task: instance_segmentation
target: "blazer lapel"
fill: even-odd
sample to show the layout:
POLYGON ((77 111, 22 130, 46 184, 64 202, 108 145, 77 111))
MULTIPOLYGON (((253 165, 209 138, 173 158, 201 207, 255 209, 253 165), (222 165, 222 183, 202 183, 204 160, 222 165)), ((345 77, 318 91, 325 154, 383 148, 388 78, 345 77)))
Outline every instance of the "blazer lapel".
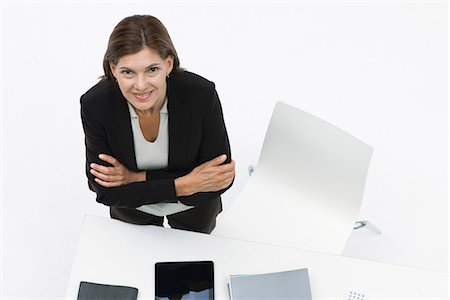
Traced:
POLYGON ((120 153, 122 157, 115 157, 130 170, 137 171, 137 165, 135 155, 134 143, 132 130, 129 111, 126 100, 120 91, 116 92, 111 100, 117 105, 115 111, 107 117, 107 121, 109 128, 108 133, 111 137, 111 147, 115 153, 120 153))
POLYGON ((190 118, 191 114, 189 106, 183 104, 185 92, 176 88, 176 83, 169 81, 168 84, 168 101, 169 123, 169 155, 168 159, 169 169, 174 169, 183 168, 186 162, 188 156, 189 142, 189 134, 190 118))

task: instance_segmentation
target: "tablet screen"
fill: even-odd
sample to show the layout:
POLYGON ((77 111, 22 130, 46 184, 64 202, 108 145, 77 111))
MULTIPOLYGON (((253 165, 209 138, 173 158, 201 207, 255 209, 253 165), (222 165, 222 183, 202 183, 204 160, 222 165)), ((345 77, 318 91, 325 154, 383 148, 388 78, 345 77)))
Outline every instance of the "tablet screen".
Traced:
POLYGON ((155 264, 155 300, 214 300, 214 282, 213 261, 191 261, 189 262, 160 262, 155 264))

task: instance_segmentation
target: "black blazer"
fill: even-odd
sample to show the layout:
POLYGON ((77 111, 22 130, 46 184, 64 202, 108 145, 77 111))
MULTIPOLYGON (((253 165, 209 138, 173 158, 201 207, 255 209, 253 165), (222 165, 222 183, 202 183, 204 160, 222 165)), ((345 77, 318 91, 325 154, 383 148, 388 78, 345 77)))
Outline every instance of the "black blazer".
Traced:
POLYGON ((231 160, 230 146, 219 99, 213 83, 195 74, 185 71, 177 71, 171 73, 167 81, 168 110, 169 114, 169 145, 168 168, 159 170, 148 170, 146 182, 133 183, 113 188, 106 188, 96 183, 93 176, 90 172, 90 163, 107 164, 97 157, 101 153, 112 155, 131 171, 138 171, 135 155, 133 137, 129 111, 126 100, 120 90, 117 83, 104 80, 95 85, 81 97, 81 115, 83 127, 85 134, 86 156, 86 170, 89 188, 97 194, 96 201, 112 207, 128 209, 138 207, 145 204, 178 202, 178 200, 187 205, 196 205, 207 204, 209 200, 220 199, 220 195, 232 185, 218 192, 204 192, 184 197, 177 197, 175 192, 174 179, 188 173, 197 166, 221 154, 227 154, 227 163, 231 160))

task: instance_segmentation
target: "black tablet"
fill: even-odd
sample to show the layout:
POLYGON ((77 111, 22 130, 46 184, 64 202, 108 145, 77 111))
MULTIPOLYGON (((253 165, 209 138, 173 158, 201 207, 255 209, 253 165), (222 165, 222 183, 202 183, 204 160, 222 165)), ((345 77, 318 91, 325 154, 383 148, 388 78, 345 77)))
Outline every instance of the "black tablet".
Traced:
POLYGON ((214 300, 214 278, 213 261, 186 261, 184 262, 159 262, 155 264, 155 300, 214 300))

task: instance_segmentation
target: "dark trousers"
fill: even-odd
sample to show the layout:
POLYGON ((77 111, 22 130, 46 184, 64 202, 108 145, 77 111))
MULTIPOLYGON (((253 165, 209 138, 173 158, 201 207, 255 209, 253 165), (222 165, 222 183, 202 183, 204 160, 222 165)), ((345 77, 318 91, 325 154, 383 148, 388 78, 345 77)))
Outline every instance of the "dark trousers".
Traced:
MULTIPOLYGON (((219 196, 218 198, 208 201, 208 203, 196 206, 186 211, 167 216, 168 222, 171 228, 181 229, 186 230, 205 233, 210 233, 215 228, 217 215, 222 211, 222 206, 221 199, 219 196)), ((124 221, 129 223, 141 225, 152 225, 163 226, 163 217, 153 215, 133 209, 124 208, 110 207, 110 214, 112 218, 124 221)))

